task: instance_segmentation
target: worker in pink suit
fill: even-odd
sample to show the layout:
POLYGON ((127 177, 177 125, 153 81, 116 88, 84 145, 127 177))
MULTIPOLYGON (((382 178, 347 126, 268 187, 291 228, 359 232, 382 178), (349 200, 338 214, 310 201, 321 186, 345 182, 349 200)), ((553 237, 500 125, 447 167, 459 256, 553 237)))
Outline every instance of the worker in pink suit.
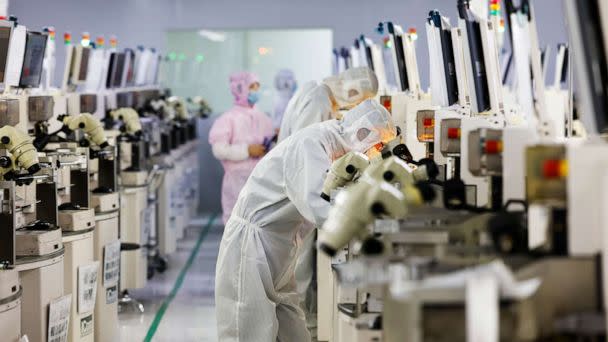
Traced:
POLYGON ((235 99, 233 108, 224 113, 214 122, 209 135, 209 142, 212 146, 213 155, 221 162, 225 172, 222 184, 222 199, 223 223, 227 222, 241 190, 258 161, 268 152, 266 142, 271 139, 274 133, 272 121, 266 114, 254 108, 259 99, 259 90, 260 86, 257 76, 248 72, 238 72, 230 75, 230 88, 235 99))

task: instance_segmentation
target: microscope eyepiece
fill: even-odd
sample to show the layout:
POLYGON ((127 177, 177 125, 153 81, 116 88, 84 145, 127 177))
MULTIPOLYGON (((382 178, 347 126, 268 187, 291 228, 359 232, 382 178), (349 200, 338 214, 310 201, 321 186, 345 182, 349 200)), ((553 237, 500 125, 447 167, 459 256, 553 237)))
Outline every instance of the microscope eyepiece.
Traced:
POLYGON ((329 256, 332 257, 337 253, 336 249, 324 243, 320 243, 318 247, 320 250, 329 256))
POLYGON ((320 197, 328 202, 330 202, 330 197, 329 195, 325 193, 321 193, 320 197))
POLYGON ((428 158, 424 158, 419 161, 419 165, 425 165, 427 170, 427 172, 429 179, 435 179, 439 174, 439 169, 436 163, 432 159, 428 158))
POLYGON ((39 163, 36 163, 28 168, 27 170, 30 175, 33 175, 40 171, 42 168, 39 163))
POLYGON ((431 183, 424 181, 425 182, 420 182, 416 183, 416 187, 419 191, 425 203, 426 202, 430 202, 434 200, 436 196, 436 194, 435 190, 431 187, 431 183))

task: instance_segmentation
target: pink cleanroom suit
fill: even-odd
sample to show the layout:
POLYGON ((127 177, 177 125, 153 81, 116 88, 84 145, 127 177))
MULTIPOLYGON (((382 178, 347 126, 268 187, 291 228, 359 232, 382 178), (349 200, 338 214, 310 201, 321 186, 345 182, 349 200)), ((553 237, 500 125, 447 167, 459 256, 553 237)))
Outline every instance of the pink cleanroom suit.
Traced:
POLYGON ((240 72, 230 75, 230 88, 235 99, 233 107, 223 114, 214 122, 209 135, 209 143, 213 146, 214 155, 220 159, 225 172, 222 184, 222 197, 223 223, 227 222, 241 190, 259 160, 248 156, 248 146, 252 144, 263 144, 266 138, 271 138, 274 132, 271 119, 264 113, 256 109, 248 103, 249 87, 259 81, 254 74, 247 72, 240 72), (216 153, 219 147, 224 153, 216 153))

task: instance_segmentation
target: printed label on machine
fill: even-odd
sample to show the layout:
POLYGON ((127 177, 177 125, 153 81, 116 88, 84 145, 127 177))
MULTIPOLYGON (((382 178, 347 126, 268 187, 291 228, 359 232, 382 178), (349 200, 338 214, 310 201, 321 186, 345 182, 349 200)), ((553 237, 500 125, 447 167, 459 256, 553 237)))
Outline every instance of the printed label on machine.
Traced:
POLYGON ((83 337, 93 333, 94 327, 93 314, 91 314, 87 316, 80 319, 80 336, 83 337))
POLYGON ((398 232, 400 227, 399 222, 398 220, 390 219, 379 219, 375 221, 374 226, 373 228, 375 233, 396 233, 398 232))
MULTIPOLYGON (((155 230, 155 222, 156 208, 154 204, 146 206, 146 208, 142 213, 142 218, 141 243, 142 245, 146 245, 148 243, 150 234, 153 228, 155 230)), ((148 251, 147 248, 141 248, 142 254, 147 256, 148 251)))
POLYGON ((111 304, 115 303, 118 299, 118 285, 116 285, 106 288, 106 304, 111 304))
POLYGON ((84 313, 93 311, 95 305, 97 285, 98 269, 99 262, 96 261, 87 265, 78 266, 78 313, 84 313))
POLYGON ((49 305, 48 337, 48 342, 67 342, 68 329, 71 305, 72 296, 69 294, 52 301, 49 305))
POLYGON ((119 279, 120 265, 120 241, 116 239, 116 241, 109 243, 104 246, 103 269, 103 284, 105 287, 112 286, 118 284, 119 279))

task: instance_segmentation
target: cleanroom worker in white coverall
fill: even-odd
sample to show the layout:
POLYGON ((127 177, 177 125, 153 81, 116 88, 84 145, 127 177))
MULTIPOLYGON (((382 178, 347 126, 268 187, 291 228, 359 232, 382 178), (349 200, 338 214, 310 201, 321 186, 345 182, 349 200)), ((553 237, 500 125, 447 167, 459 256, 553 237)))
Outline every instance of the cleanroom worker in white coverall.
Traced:
POLYGON ((296 258, 296 234, 302 225, 309 224, 320 227, 327 218, 331 205, 319 196, 327 172, 333 161, 350 151, 364 152, 376 148, 396 137, 396 130, 386 109, 373 100, 367 100, 345 114, 343 119, 325 121, 303 129, 276 146, 257 165, 240 194, 231 216, 226 225, 220 246, 216 270, 215 296, 219 341, 264 342, 274 341, 307 342, 311 340, 296 288, 294 270, 296 258))
MULTIPOLYGON (((336 76, 328 77, 320 84, 314 81, 306 83, 293 97, 289 103, 284 116, 278 140, 280 142, 296 132, 310 125, 339 117, 339 110, 347 110, 367 99, 374 98, 378 91, 378 81, 374 72, 367 67, 350 68, 336 76)), ((296 267, 296 276, 298 291, 301 296, 302 306, 307 316, 308 325, 315 337, 316 333, 316 288, 315 275, 316 256, 315 249, 316 233, 311 225, 301 227, 298 238, 299 249, 298 254, 298 261, 296 267)))
POLYGON ((259 90, 260 86, 257 76, 248 72, 238 72, 230 75, 230 87, 234 100, 234 105, 231 109, 224 113, 214 122, 209 134, 209 142, 212 146, 213 155, 221 162, 225 172, 222 183, 222 198, 223 222, 226 223, 236 202, 238 195, 250 174, 262 156, 268 152, 264 143, 274 135, 271 119, 264 113, 256 109, 255 105, 259 99, 259 90))
POLYGON ((350 68, 337 76, 326 78, 320 84, 315 81, 308 82, 297 91, 289 102, 283 116, 279 133, 278 142, 285 140, 288 136, 309 125, 339 117, 338 110, 347 110, 357 105, 366 99, 375 97, 378 91, 378 80, 373 71, 366 67, 350 68))
POLYGON ((297 89, 297 81, 294 72, 288 69, 281 69, 275 76, 274 83, 276 94, 273 111, 271 117, 274 129, 278 132, 287 106, 290 100, 294 95, 297 89))

